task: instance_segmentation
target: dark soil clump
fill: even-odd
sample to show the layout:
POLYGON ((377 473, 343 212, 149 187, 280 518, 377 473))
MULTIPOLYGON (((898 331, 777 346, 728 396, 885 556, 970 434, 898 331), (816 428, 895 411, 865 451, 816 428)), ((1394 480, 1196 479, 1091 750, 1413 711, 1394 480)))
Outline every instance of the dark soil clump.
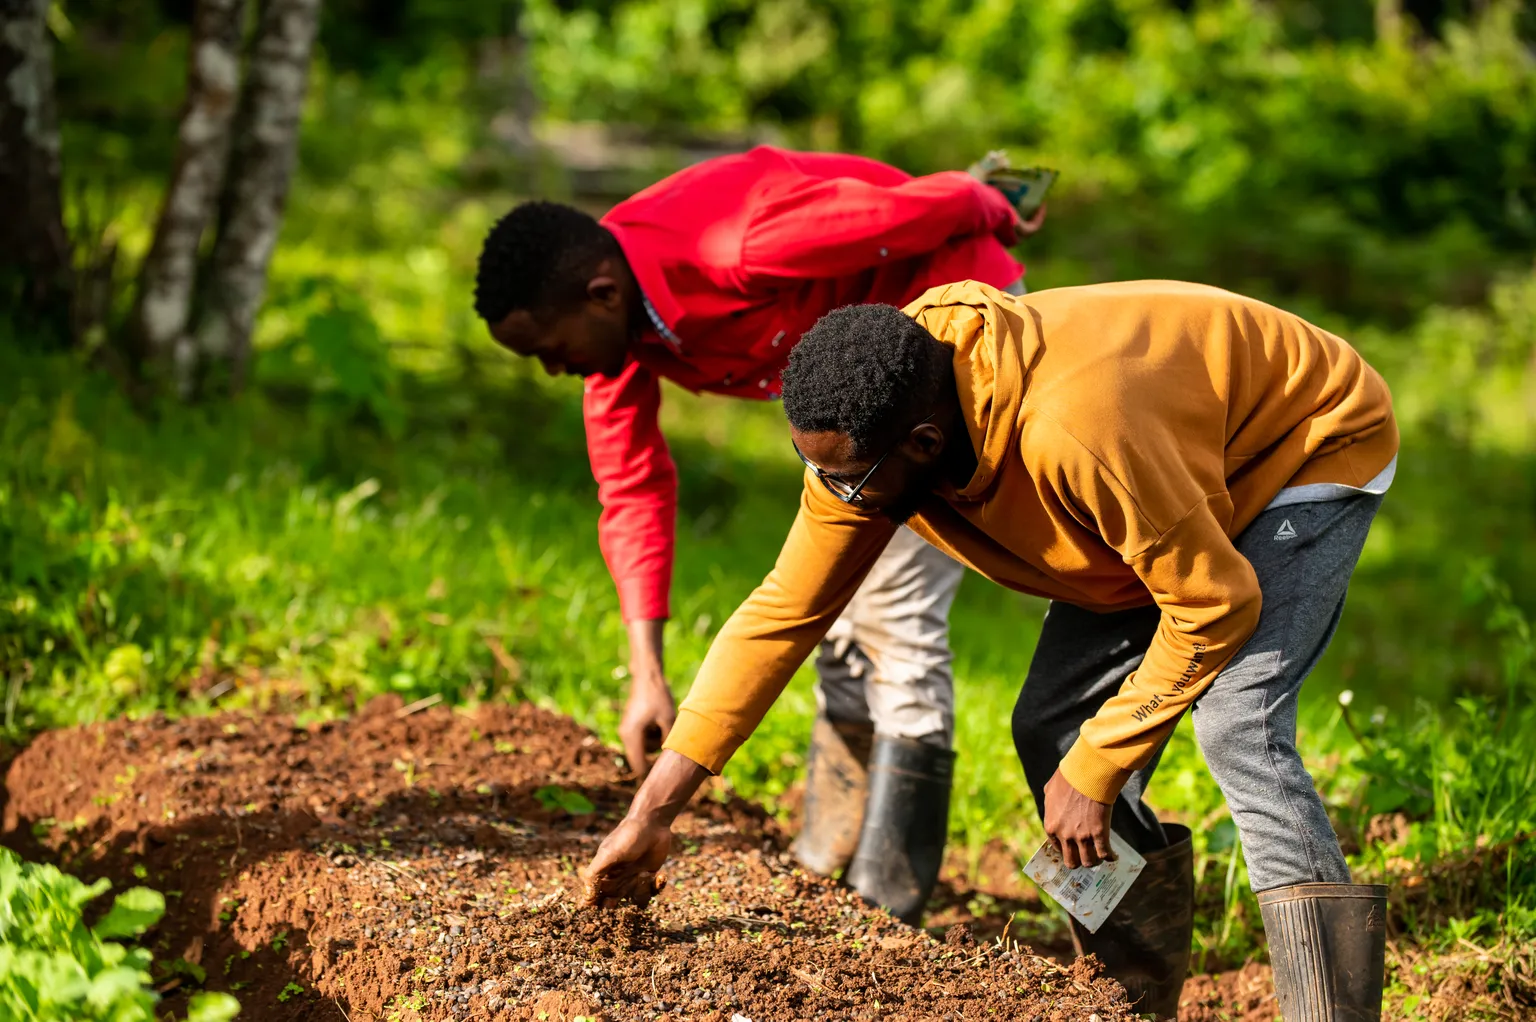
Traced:
POLYGON ((871 910, 845 888, 795 868, 778 827, 755 805, 705 796, 680 818, 668 885, 648 909, 580 910, 580 868, 633 794, 615 754, 574 722, 527 705, 399 715, 397 704, 375 704, 354 720, 299 727, 288 718, 234 715, 178 720, 121 721, 45 734, 16 756, 7 773, 3 840, 31 857, 55 860, 86 877, 107 876, 119 887, 143 883, 167 893, 169 913, 148 938, 166 971, 160 985, 175 1010, 197 970, 168 968, 180 958, 206 972, 205 987, 235 992, 251 1019, 288 1020, 624 1020, 965 1019, 1122 1022, 1135 1017, 1120 987, 1081 962, 1070 967, 959 929, 944 943, 871 910))

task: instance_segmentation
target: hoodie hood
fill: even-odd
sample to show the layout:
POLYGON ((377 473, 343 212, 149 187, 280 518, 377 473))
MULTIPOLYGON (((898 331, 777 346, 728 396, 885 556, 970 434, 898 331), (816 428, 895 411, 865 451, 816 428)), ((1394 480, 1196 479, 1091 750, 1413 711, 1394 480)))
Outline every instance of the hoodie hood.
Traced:
POLYGON ((954 349, 953 365, 960 405, 979 464, 973 476, 955 495, 958 500, 971 501, 985 497, 1007 455, 1016 447, 1026 403, 1028 375, 1041 349, 1039 325, 1031 309, 1003 291, 973 280, 932 288, 903 309, 938 340, 954 349))

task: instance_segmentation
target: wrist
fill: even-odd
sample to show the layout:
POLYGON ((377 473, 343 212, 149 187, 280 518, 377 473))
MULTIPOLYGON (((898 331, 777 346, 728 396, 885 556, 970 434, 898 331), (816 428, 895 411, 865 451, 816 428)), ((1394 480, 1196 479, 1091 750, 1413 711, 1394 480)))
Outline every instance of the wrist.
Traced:
POLYGON ((1065 783, 1078 793, 1101 804, 1113 804, 1120 790, 1130 778, 1132 771, 1110 761, 1092 747, 1080 736, 1059 764, 1058 771, 1065 783))
POLYGON ((701 784, 709 775, 709 771, 680 754, 669 750, 663 750, 632 802, 625 817, 643 825, 651 825, 669 828, 701 784))
POLYGON ((665 675, 660 665, 653 662, 637 662, 632 660, 629 667, 631 686, 631 690, 656 689, 669 689, 665 675))
POLYGON ((626 814, 625 819, 642 827, 656 827, 670 829, 681 810, 662 804, 644 803, 637 797, 626 814))
POLYGON ((636 684, 665 684, 663 633, 666 619, 644 619, 627 622, 630 649, 629 666, 631 675, 636 684))

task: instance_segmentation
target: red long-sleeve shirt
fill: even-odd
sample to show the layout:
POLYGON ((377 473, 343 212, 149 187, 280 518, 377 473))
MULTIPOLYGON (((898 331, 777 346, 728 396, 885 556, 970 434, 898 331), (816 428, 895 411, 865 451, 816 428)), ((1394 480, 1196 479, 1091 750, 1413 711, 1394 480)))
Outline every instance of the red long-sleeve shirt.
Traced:
POLYGON ((677 476, 658 422, 662 376, 690 390, 761 399, 776 398, 790 349, 821 315, 842 305, 864 303, 904 305, 935 284, 973 278, 1002 288, 1024 272, 1003 246, 1014 241, 1015 212, 1001 193, 960 171, 914 177, 866 157, 758 148, 743 154, 708 160, 665 179, 613 208, 602 221, 619 243, 650 307, 651 328, 633 345, 628 363, 617 377, 589 376, 583 401, 588 451, 603 508, 598 537, 627 621, 668 617, 675 534, 677 476))

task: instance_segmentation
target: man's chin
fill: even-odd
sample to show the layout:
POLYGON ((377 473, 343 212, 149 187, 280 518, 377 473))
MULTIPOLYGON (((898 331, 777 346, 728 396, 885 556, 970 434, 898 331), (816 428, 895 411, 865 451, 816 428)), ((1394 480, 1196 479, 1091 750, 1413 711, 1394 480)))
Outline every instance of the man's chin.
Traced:
POLYGON ((589 368, 579 371, 582 377, 597 376, 611 379, 620 376, 627 364, 627 359, 620 359, 617 363, 608 366, 589 368))
POLYGON ((906 525, 909 520, 918 513, 930 495, 926 492, 920 492, 903 497, 881 509, 882 514, 899 526, 906 525))

